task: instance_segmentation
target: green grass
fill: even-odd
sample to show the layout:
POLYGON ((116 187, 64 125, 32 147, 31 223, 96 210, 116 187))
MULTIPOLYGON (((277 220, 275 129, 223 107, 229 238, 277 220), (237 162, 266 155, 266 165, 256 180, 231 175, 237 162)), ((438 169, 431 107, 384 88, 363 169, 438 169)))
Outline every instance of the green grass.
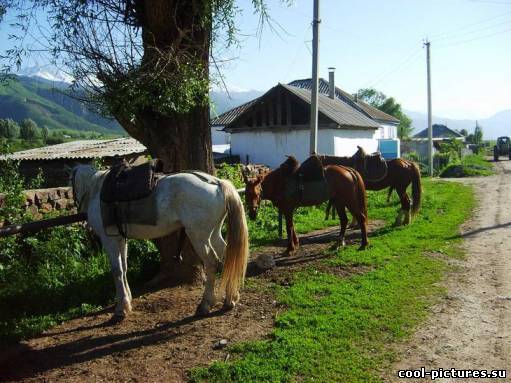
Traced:
POLYGON ((469 215, 474 203, 471 188, 462 185, 425 180, 423 209, 412 225, 404 228, 391 228, 397 207, 396 202, 389 207, 385 202, 385 193, 370 193, 370 218, 386 219, 387 225, 370 236, 372 246, 364 252, 356 251, 354 246, 340 250, 325 262, 333 268, 344 267, 352 269, 362 265, 361 271, 346 279, 310 268, 295 275, 290 287, 273 286, 278 302, 288 308, 277 316, 273 333, 268 340, 244 343, 232 346, 230 352, 236 356, 231 362, 217 362, 208 367, 190 370, 191 381, 226 382, 285 382, 289 381, 352 382, 381 382, 378 371, 388 368, 394 357, 392 345, 404 339, 426 315, 427 309, 442 291, 438 284, 446 268, 446 263, 439 257, 429 256, 433 252, 451 256, 459 255, 456 236, 460 225, 469 215))
MULTIPOLYGON (((258 212, 257 220, 253 221, 249 220, 248 223, 250 238, 250 244, 253 249, 261 246, 267 245, 279 239, 278 232, 278 212, 269 201, 264 201, 258 212)), ((297 233, 306 233, 314 230, 318 230, 328 226, 338 225, 340 221, 330 219, 325 222, 325 215, 326 203, 318 207, 300 208, 295 211, 294 218, 295 229, 297 233)), ((283 220, 283 230, 284 238, 286 235, 285 220, 283 220)))
POLYGON ((451 164, 441 171, 440 177, 445 178, 453 177, 456 178, 464 177, 487 176, 494 174, 494 168, 492 164, 484 159, 484 157, 479 155, 467 155, 458 163, 451 164))

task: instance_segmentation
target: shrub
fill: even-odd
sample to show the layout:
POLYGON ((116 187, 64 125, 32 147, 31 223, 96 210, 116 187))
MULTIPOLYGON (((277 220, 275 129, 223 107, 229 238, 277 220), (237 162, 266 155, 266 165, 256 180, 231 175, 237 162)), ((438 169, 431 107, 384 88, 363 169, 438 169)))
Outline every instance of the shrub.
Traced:
POLYGON ((216 174, 218 178, 226 179, 232 182, 236 188, 241 188, 245 186, 242 173, 243 164, 235 164, 231 165, 224 163, 217 166, 216 170, 216 174))
POLYGON ((482 156, 478 155, 466 155, 460 162, 456 163, 450 164, 441 171, 440 177, 445 178, 459 178, 463 177, 484 176, 492 175, 494 173, 492 164, 486 161, 482 156))

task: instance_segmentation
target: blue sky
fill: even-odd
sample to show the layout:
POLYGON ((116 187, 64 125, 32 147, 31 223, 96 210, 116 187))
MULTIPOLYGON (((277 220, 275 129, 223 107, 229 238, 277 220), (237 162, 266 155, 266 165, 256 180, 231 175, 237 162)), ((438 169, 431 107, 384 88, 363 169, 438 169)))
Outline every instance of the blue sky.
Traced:
MULTIPOLYGON (((434 115, 453 118, 486 118, 503 109, 511 109, 511 0, 321 0, 320 61, 320 75, 327 78, 329 65, 336 67, 336 84, 351 93, 362 87, 372 86, 397 99, 405 108, 416 111, 426 111, 426 53, 422 46, 423 38, 431 39, 433 106, 434 115)), ((237 21, 243 34, 241 49, 224 54, 222 58, 239 57, 222 68, 228 86, 233 89, 250 89, 265 90, 278 83, 311 76, 311 41, 312 0, 297 0, 289 7, 276 0, 269 1, 271 16, 281 28, 277 34, 267 27, 259 38, 255 36, 258 20, 252 13, 251 0, 240 0, 239 4, 244 11, 237 21)))
MULTIPOLYGON (((347 91, 354 92, 360 88, 372 86, 397 99, 406 109, 426 112, 426 61, 422 41, 426 37, 431 40, 432 62, 433 113, 441 117, 480 119, 511 107, 511 0, 321 0, 320 76, 327 77, 328 66, 336 67, 336 84, 347 91)), ((261 36, 255 36, 259 18, 254 15, 250 0, 237 0, 242 12, 236 23, 241 31, 241 48, 222 53, 218 59, 234 59, 221 67, 230 90, 266 90, 278 83, 311 76, 312 0, 294 0, 290 7, 279 0, 267 0, 276 32, 266 26, 261 36)), ((6 22, 0 26, 0 51, 9 45, 5 38, 10 31, 6 22)), ((46 65, 44 57, 35 57, 24 65, 46 65)))

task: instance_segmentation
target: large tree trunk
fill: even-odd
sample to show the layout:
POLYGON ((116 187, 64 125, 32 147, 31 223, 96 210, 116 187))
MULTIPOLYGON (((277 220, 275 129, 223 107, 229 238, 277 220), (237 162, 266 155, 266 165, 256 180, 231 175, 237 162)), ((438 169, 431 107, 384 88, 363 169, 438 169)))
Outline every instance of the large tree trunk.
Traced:
MULTIPOLYGON (((209 123, 209 105, 199 94, 196 106, 186 113, 176 113, 164 114, 152 109, 141 111, 136 114, 136 124, 129 121, 123 124, 130 134, 148 147, 150 154, 163 160, 165 172, 175 172, 185 170, 200 170, 210 173, 214 171, 211 146, 211 133, 209 123)), ((138 0, 138 5, 144 52, 142 67, 149 67, 162 58, 162 52, 170 55, 174 52, 184 51, 203 67, 206 80, 208 75, 211 26, 211 12, 208 1, 186 1, 158 0, 144 1, 138 0)), ((177 262, 177 233, 157 241, 161 257, 161 269, 157 280, 169 279, 172 284, 192 283, 200 279, 202 274, 199 260, 189 245, 184 247, 183 260, 177 262)), ((172 65, 168 65, 169 74, 174 69, 172 65)))

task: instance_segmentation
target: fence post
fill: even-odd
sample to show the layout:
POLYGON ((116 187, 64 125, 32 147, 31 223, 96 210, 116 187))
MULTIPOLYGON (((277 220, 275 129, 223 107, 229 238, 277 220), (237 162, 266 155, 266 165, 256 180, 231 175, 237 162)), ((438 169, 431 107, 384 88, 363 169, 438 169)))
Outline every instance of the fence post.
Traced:
POLYGON ((281 210, 279 208, 278 213, 278 229, 279 239, 282 239, 283 237, 283 215, 281 210))

